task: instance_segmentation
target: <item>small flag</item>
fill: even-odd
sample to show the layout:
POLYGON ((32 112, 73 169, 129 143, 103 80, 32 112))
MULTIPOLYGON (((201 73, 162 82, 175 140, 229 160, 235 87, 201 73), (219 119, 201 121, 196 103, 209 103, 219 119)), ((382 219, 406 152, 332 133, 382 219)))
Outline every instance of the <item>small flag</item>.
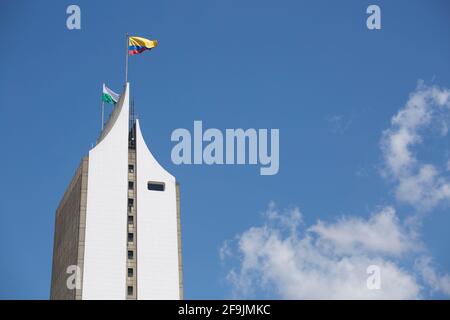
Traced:
POLYGON ((119 98, 119 95, 107 87, 105 86, 107 85, 103 84, 103 91, 102 100, 107 103, 112 104, 118 103, 117 102, 119 98))
POLYGON ((133 36, 134 37, 129 37, 129 46, 128 51, 129 55, 133 55, 141 53, 146 50, 150 50, 158 45, 158 41, 156 40, 149 40, 141 37, 137 37, 133 36))

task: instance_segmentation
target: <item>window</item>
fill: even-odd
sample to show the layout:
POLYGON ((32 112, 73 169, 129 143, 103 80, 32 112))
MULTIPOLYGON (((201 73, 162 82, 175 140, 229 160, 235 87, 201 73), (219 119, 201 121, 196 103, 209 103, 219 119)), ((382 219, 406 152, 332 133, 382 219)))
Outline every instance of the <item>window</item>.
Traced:
POLYGON ((134 203, 134 199, 130 198, 128 198, 128 207, 133 207, 134 203))
POLYGON ((133 242, 134 238, 134 234, 132 233, 128 233, 128 242, 133 242))
POLYGON ((134 182, 130 181, 128 183, 128 188, 129 190, 133 190, 134 188, 134 182))
POLYGON ((134 252, 131 250, 129 250, 128 253, 128 259, 133 259, 134 257, 134 252))
POLYGON ((133 277, 134 272, 133 268, 128 268, 128 277, 133 277))
POLYGON ((164 191, 165 189, 165 183, 163 182, 155 182, 149 181, 148 184, 148 190, 155 191, 164 191))
POLYGON ((133 286, 128 286, 127 288, 127 292, 129 296, 133 295, 133 286))
POLYGON ((134 173, 134 165, 128 165, 128 172, 130 173, 134 173))
POLYGON ((134 222, 134 217, 129 215, 128 218, 128 222, 129 224, 133 224, 134 222))

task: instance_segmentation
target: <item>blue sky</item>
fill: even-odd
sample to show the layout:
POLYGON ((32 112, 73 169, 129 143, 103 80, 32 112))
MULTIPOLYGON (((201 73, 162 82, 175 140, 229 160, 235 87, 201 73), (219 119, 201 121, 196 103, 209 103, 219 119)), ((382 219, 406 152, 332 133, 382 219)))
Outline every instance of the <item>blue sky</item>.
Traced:
MULTIPOLYGON (((3 169, 0 202, 1 298, 44 299, 49 298, 54 215, 55 209, 80 160, 89 150, 100 130, 100 100, 102 82, 118 92, 124 83, 124 36, 126 32, 159 40, 158 49, 130 58, 129 77, 137 111, 147 143, 157 159, 181 183, 181 196, 185 298, 233 298, 237 291, 229 276, 231 270, 242 270, 239 258, 222 260, 219 253, 225 242, 240 239, 250 228, 264 224, 264 214, 272 200, 281 209, 299 207, 305 226, 314 226, 318 220, 334 223, 342 216, 368 221, 373 214, 388 206, 394 208, 400 226, 411 217, 420 217, 419 238, 423 253, 402 252, 400 256, 388 257, 400 269, 412 276, 421 287, 420 297, 449 297, 422 279, 413 267, 416 256, 432 257, 436 274, 443 276, 450 270, 449 200, 445 198, 426 210, 413 201, 406 201, 395 192, 400 180, 381 174, 386 165, 385 154, 380 146, 383 131, 391 127, 391 119, 404 107, 421 79, 429 87, 450 88, 450 4, 445 1, 201 1, 116 1, 113 5, 105 1, 10 1, 1 3, 0 32, 8 48, 0 51, 0 136, 3 153, 0 164, 3 169), (202 120, 204 128, 280 128, 280 172, 273 176, 259 176, 259 166, 174 165, 170 157, 172 146, 169 135, 177 128, 193 129, 193 120, 202 120), (382 30, 371 31, 366 28, 366 7, 371 4, 380 5, 382 14, 382 30), (65 9, 72 3, 81 7, 81 30, 67 30, 65 9)), ((421 134, 424 143, 410 147, 416 158, 441 168, 441 179, 449 179, 444 165, 450 158, 449 136, 433 132, 434 124, 421 134)), ((276 279, 269 279, 270 286, 249 294, 249 297, 289 297, 276 279)), ((254 282, 262 279, 256 268, 254 282)))

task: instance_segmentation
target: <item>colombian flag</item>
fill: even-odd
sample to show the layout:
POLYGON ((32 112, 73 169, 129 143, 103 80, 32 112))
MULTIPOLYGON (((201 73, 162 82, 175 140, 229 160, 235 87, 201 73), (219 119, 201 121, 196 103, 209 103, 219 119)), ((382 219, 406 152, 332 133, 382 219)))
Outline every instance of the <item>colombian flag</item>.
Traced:
POLYGON ((129 55, 133 55, 141 53, 146 50, 151 50, 151 49, 156 47, 158 43, 157 40, 149 40, 141 37, 137 37, 133 36, 134 37, 129 37, 129 44, 128 51, 129 55))

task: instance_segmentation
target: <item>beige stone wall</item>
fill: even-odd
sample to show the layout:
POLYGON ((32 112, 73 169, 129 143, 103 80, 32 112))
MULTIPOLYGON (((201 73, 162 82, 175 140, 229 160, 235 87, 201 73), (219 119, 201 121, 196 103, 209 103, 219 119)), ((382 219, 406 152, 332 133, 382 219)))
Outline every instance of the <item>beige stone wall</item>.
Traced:
POLYGON ((69 276, 67 273, 67 267, 71 265, 78 265, 81 271, 81 282, 82 278, 84 249, 84 237, 86 213, 87 180, 88 166, 88 157, 85 157, 82 161, 67 189, 56 211, 53 254, 51 292, 50 298, 59 300, 74 299, 81 299, 81 289, 69 290, 66 283, 69 276))

